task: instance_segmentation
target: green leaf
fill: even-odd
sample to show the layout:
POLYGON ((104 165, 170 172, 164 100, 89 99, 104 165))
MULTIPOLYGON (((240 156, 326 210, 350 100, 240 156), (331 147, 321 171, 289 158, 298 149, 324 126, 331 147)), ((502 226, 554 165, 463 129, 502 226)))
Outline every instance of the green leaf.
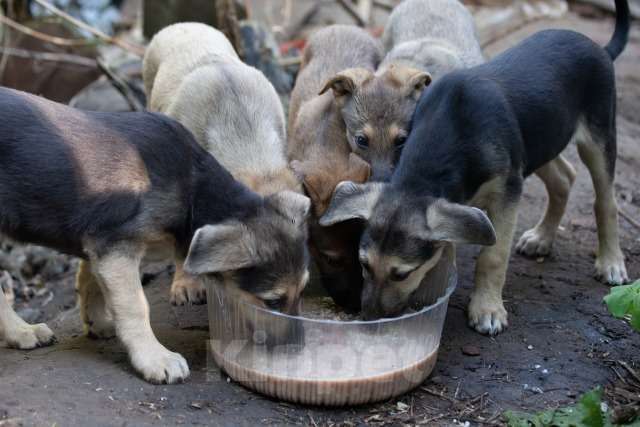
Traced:
MULTIPOLYGON (((544 411, 537 414, 528 414, 520 412, 507 411, 504 415, 508 426, 513 427, 613 427, 607 412, 603 412, 601 406, 602 390, 598 387, 582 396, 575 406, 553 410, 544 411)), ((635 423, 631 426, 639 427, 635 423)))
POLYGON ((608 308, 612 315, 618 318, 630 317, 630 323, 633 328, 640 332, 640 279, 632 284, 628 285, 613 287, 608 295, 603 298, 608 308))

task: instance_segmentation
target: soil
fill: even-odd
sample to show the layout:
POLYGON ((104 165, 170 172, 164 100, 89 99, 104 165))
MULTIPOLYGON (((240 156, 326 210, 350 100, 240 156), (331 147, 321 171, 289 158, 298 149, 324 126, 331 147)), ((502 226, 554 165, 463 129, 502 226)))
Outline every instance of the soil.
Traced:
MULTIPOLYGON (((592 204, 595 198, 588 174, 571 147, 566 153, 579 172, 552 255, 542 260, 531 260, 512 254, 505 295, 510 324, 506 332, 492 339, 478 334, 466 326, 465 308, 472 285, 475 250, 465 248, 459 251, 460 286, 451 299, 437 364, 431 376, 417 389, 385 403, 337 410, 280 403, 247 390, 219 372, 207 353, 207 331, 177 328, 181 323, 168 303, 169 272, 152 276, 146 290, 150 304, 153 327, 161 342, 186 356, 192 373, 187 383, 169 386, 148 384, 134 374, 123 348, 116 340, 92 341, 82 336, 77 309, 64 310, 73 304, 73 265, 45 287, 53 292, 53 298, 40 310, 44 296, 32 298, 37 320, 46 320, 59 337, 57 345, 28 352, 0 348, 0 425, 173 425, 177 424, 254 425, 398 425, 411 424, 450 425, 460 422, 499 423, 501 412, 507 409, 533 410, 573 403, 578 395, 598 385, 608 386, 627 374, 615 366, 619 360, 640 368, 640 334, 634 333, 624 321, 610 317, 601 300, 610 288, 592 278, 596 235, 592 204), (59 309, 56 315, 46 307, 59 309)), ((640 26, 634 25, 626 52, 616 61, 619 108, 618 122, 619 148, 616 189, 620 207, 634 219, 640 217, 640 26)), ((541 28, 573 28, 604 44, 609 39, 613 26, 612 18, 589 20, 570 15, 564 20, 537 22, 488 47, 488 54, 494 54, 541 28)), ((528 180, 519 220, 518 235, 535 224, 544 210, 545 196, 541 183, 534 178, 528 180)), ((621 217, 620 235, 630 277, 640 278, 640 231, 621 217)), ((18 294, 17 305, 23 307, 23 298, 18 294)))

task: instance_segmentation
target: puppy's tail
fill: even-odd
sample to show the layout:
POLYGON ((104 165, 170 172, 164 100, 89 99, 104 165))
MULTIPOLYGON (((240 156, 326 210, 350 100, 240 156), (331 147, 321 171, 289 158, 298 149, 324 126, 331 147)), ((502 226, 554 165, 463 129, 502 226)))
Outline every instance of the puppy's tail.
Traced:
POLYGON ((627 43, 630 25, 630 12, 628 2, 628 0, 615 0, 616 12, 616 22, 614 34, 609 42, 605 47, 605 49, 613 61, 617 58, 624 49, 627 43))

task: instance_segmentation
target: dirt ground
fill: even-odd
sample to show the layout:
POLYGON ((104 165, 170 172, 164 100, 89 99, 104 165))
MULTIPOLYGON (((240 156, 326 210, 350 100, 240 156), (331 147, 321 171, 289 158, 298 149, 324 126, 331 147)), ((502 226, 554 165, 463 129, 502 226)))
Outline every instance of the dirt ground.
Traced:
MULTIPOLYGON (((499 415, 506 409, 532 410, 572 403, 581 392, 617 381, 615 365, 620 359, 640 369, 640 336, 622 321, 611 318, 601 301, 609 288, 592 278, 596 233, 592 207, 594 197, 588 173, 579 161, 573 147, 566 153, 579 172, 552 256, 540 262, 512 255, 505 294, 511 327, 496 338, 482 337, 466 326, 465 307, 470 290, 475 251, 460 250, 460 286, 451 300, 437 366, 429 379, 418 389, 385 403, 354 408, 334 410, 283 404, 245 390, 212 367, 206 352, 207 331, 178 328, 178 319, 168 303, 169 273, 155 275, 146 288, 152 311, 153 328, 162 343, 186 356, 193 374, 184 385, 152 386, 134 375, 123 348, 116 340, 92 341, 82 336, 76 308, 64 311, 48 322, 60 340, 55 346, 25 352, 0 348, 0 425, 205 425, 415 425, 451 425, 462 421, 500 423, 499 415), (465 356, 460 348, 473 345, 481 353, 477 356, 465 356)), ((617 60, 619 112, 618 121, 619 149, 616 189, 621 207, 633 217, 640 218, 640 29, 636 22, 627 51, 617 60)), ((614 27, 611 19, 588 20, 571 15, 562 20, 536 22, 486 49, 491 56, 533 32, 548 27, 576 29, 605 44, 614 27)), ((544 208, 544 189, 534 177, 528 181, 519 220, 518 235, 536 223, 544 208)), ((630 277, 640 278, 640 231, 621 218, 620 231, 630 277)), ((63 273, 53 299, 39 318, 50 318, 56 309, 68 308, 73 302, 72 271, 63 273)), ((34 298, 41 302, 45 295, 34 298)))

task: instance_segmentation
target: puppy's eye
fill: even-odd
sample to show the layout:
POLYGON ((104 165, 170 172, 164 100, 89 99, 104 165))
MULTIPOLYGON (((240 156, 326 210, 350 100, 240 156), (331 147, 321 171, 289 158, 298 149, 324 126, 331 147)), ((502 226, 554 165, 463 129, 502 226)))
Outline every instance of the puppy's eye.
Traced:
POLYGON ((401 273, 396 271, 392 271, 389 278, 393 281, 398 282, 406 280, 412 272, 413 271, 403 272, 401 273))
POLYGON ((407 140, 407 136, 403 135, 398 135, 395 140, 395 147, 398 148, 402 148, 405 144, 407 140))
POLYGON ((367 149, 369 146, 369 138, 364 135, 357 135, 355 138, 355 142, 358 147, 362 149, 367 149))

